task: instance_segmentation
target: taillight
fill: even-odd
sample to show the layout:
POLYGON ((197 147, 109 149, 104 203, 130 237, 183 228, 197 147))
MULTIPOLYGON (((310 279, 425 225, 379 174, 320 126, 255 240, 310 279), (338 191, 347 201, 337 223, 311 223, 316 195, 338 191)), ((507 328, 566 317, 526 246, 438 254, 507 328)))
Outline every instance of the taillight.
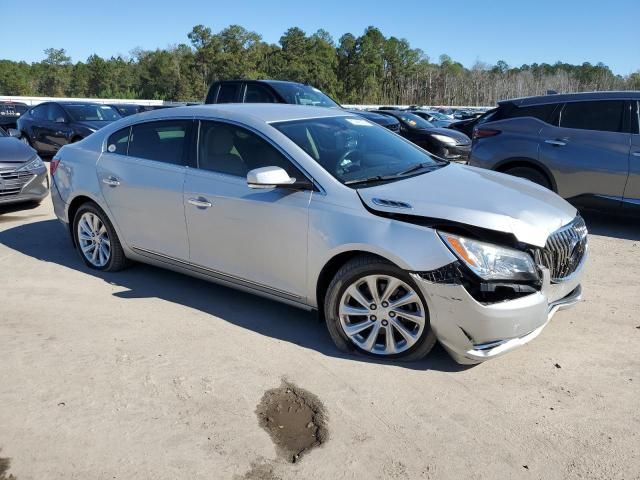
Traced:
POLYGON ((494 136, 499 134, 502 132, 499 130, 493 129, 477 128, 473 130, 473 139, 485 138, 494 136))
POLYGON ((59 165, 61 159, 56 156, 55 158, 54 156, 50 162, 50 175, 53 176, 59 165))

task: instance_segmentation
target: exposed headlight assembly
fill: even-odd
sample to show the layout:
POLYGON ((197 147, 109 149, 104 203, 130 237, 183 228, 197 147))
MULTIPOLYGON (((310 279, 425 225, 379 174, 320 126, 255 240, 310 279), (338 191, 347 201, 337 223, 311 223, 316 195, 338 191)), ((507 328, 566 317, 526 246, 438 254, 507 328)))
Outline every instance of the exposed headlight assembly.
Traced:
POLYGON ((456 145, 457 141, 453 138, 445 135, 435 134, 430 135, 437 140, 448 145, 456 145))
POLYGON ((35 158, 24 165, 18 168, 17 171, 34 171, 40 169, 44 167, 44 163, 43 162, 38 155, 35 158))
POLYGON ((537 269, 531 256, 525 252, 471 239, 454 234, 438 232, 440 237, 455 255, 481 279, 489 281, 535 281, 539 280, 537 269))

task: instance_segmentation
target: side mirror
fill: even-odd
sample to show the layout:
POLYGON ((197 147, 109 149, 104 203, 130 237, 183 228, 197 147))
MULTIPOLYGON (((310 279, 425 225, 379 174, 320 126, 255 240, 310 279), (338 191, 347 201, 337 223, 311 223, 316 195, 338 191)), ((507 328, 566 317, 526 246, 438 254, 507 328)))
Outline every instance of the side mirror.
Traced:
POLYGON ((21 132, 18 130, 17 129, 9 128, 7 131, 8 135, 11 137, 16 138, 20 138, 21 136, 21 132))
POLYGON ((284 169, 274 166, 269 166, 251 170, 247 174, 247 183, 250 188, 263 189, 272 188, 280 186, 291 186, 296 182, 296 178, 291 178, 284 169))

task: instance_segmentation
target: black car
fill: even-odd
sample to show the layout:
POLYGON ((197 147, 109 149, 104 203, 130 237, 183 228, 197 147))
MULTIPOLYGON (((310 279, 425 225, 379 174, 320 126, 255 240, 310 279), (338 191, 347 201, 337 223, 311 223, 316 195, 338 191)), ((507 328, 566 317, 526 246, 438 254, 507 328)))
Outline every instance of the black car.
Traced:
POLYGON ((25 114, 21 115, 17 123, 17 127, 21 134, 22 140, 44 155, 53 155, 64 145, 78 141, 114 121, 118 120, 123 117, 111 106, 88 102, 59 101, 42 103, 28 110, 25 114))
POLYGON ((418 116, 409 112, 394 110, 380 110, 376 112, 386 115, 392 116, 400 121, 400 134, 404 137, 421 147, 439 157, 449 160, 460 162, 466 162, 469 156, 471 145, 471 141, 469 137, 459 132, 446 128, 438 128, 429 122, 418 116))
MULTIPOLYGON (((282 103, 335 108, 342 108, 338 103, 320 90, 309 85, 296 82, 275 80, 230 80, 216 82, 211 85, 204 104, 231 103, 282 103)), ((348 110, 352 113, 358 114, 395 132, 399 131, 399 123, 390 121, 385 117, 369 112, 357 110, 348 110)))
POLYGON ((363 117, 368 120, 372 122, 380 125, 394 132, 399 133, 400 131, 400 122, 392 116, 384 115, 370 111, 351 109, 347 109, 346 111, 363 117))
POLYGON ((460 131, 469 137, 472 137, 473 133, 473 129, 477 126, 492 119, 493 116, 497 109, 493 109, 489 110, 478 116, 472 118, 451 123, 448 128, 460 131))
POLYGON ((25 103, 8 101, 0 101, 0 128, 8 129, 11 128, 16 128, 16 121, 30 108, 25 103))

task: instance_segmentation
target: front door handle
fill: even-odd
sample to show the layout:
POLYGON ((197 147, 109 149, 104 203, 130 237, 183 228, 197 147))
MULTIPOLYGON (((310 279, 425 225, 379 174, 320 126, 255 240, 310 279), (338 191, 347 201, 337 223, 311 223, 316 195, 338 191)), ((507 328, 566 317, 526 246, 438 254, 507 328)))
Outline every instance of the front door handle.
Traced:
POLYGON ((638 152, 632 152, 632 155, 638 157, 640 157, 640 151, 636 151, 638 152))
POLYGON ((557 140, 559 139, 554 140, 548 139, 549 140, 545 140, 545 143, 555 146, 566 146, 567 144, 567 142, 562 140, 557 140))
POLYGON ((188 203, 199 208, 204 209, 208 208, 212 206, 212 203, 205 199, 201 197, 197 198, 189 198, 188 203))
POLYGON ((115 187, 120 185, 120 181, 115 177, 114 176, 110 176, 106 178, 103 178, 102 182, 107 185, 112 186, 110 187, 115 187))

